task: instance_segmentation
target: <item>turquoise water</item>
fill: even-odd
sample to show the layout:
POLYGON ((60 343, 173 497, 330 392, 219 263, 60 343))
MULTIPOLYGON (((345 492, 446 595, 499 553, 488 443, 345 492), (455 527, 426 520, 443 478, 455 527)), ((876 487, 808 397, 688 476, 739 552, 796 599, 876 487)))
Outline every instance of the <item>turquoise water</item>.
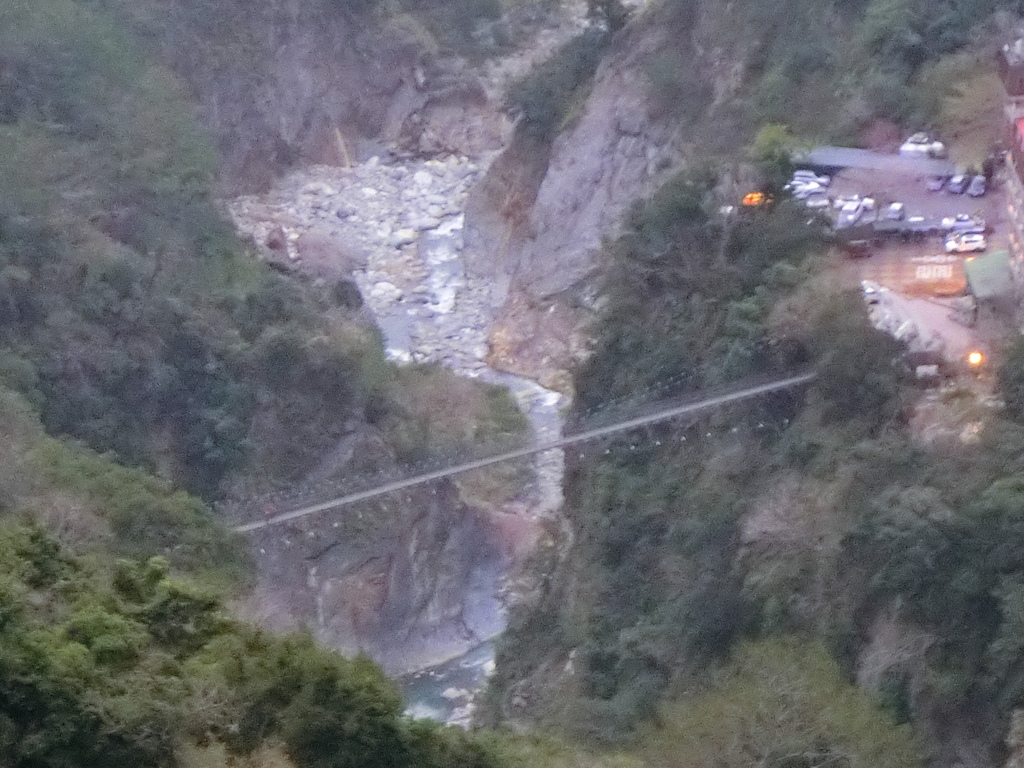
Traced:
POLYGON ((488 674, 493 667, 494 649, 490 642, 486 642, 457 658, 445 663, 401 678, 397 682, 406 700, 406 713, 416 718, 427 718, 451 724, 468 725, 472 710, 472 700, 485 687, 488 674))

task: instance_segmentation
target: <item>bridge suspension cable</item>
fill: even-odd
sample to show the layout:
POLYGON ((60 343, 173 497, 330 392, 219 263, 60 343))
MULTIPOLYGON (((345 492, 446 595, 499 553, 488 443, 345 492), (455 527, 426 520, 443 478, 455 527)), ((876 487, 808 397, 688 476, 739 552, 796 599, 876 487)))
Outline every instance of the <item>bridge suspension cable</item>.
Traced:
POLYGON ((782 379, 703 397, 698 400, 666 407, 651 413, 637 416, 522 448, 507 451, 396 480, 385 482, 376 487, 345 494, 329 500, 308 505, 261 520, 235 526, 234 531, 246 533, 426 483, 431 481, 581 442, 587 441, 685 415, 791 388, 811 382, 817 375, 813 372, 806 372, 782 379))

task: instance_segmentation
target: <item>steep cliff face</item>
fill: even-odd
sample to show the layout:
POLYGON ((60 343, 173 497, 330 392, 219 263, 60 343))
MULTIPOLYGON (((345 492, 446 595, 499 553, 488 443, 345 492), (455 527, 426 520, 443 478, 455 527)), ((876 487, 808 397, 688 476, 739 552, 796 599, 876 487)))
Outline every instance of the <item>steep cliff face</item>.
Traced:
POLYGON ((386 20, 368 4, 294 0, 277 0, 255 6, 233 0, 215 5, 185 0, 156 9, 110 0, 117 13, 156 46, 160 55, 190 86, 204 122, 217 138, 224 188, 237 191, 264 188, 287 168, 314 163, 345 166, 397 145, 418 152, 472 155, 500 147, 506 122, 492 108, 480 82, 460 57, 442 54, 423 25, 408 14, 386 20))
MULTIPOLYGON (((390 357, 424 364, 401 373, 396 395, 409 430, 372 428, 353 419, 348 431, 316 466, 306 466, 304 487, 321 494, 323 484, 382 469, 389 470, 423 452, 454 450, 471 440, 495 441, 526 431, 527 423, 505 391, 484 381, 512 386, 511 395, 540 432, 557 422, 557 403, 534 384, 497 376, 484 365, 484 288, 469 282, 461 269, 461 203, 479 170, 464 158, 388 163, 375 158, 351 169, 319 167, 290 175, 266 195, 237 198, 230 206, 238 230, 255 242, 281 244, 268 255, 279 268, 336 284, 340 279, 367 315, 380 325, 390 357), (418 438, 427 443, 409 451, 418 438)), ((256 613, 269 622, 309 626, 324 643, 347 651, 364 650, 393 672, 405 672, 461 653, 497 633, 505 623, 497 597, 500 576, 538 533, 537 517, 557 506, 558 476, 523 486, 529 476, 524 467, 504 466, 494 471, 406 496, 392 496, 381 504, 309 518, 296 528, 279 528, 254 540, 260 576, 256 613)), ((548 460, 535 468, 538 475, 556 467, 548 460)), ((250 502, 241 512, 266 513, 250 502)), ((288 434, 288 424, 279 424, 280 434, 288 434)))
POLYGON ((586 354, 586 325, 594 308, 595 288, 600 269, 597 257, 602 239, 615 234, 629 205, 654 191, 684 161, 696 135, 717 122, 717 135, 704 142, 704 151, 729 143, 729 110, 743 70, 743 52, 717 33, 724 12, 715 4, 654 4, 614 38, 588 89, 581 89, 553 137, 539 137, 523 119, 509 148, 492 166, 489 176, 477 189, 467 209, 468 240, 475 246, 471 269, 490 276, 506 289, 499 294, 501 309, 491 335, 494 364, 557 385, 567 386, 564 371, 586 354))
POLYGON ((263 531, 252 539, 259 570, 260 589, 255 612, 264 623, 277 627, 306 626, 322 643, 349 653, 366 652, 394 675, 433 665, 474 647, 501 631, 504 622, 495 598, 504 555, 486 511, 467 506, 452 483, 440 484, 376 504, 361 504, 263 531))
MULTIPOLYGON (((435 363, 479 375, 486 320, 479 320, 455 254, 445 250, 458 238, 462 197, 475 176, 477 160, 503 145, 512 121, 500 110, 500 82, 563 35, 545 24, 549 10, 527 2, 483 26, 471 12, 458 22, 467 29, 486 28, 482 48, 513 50, 512 42, 538 31, 542 39, 521 56, 476 67, 443 46, 418 15, 355 0, 275 0, 255 6, 236 0, 213 4, 200 0, 155 4, 104 0, 103 5, 150 43, 153 51, 186 82, 219 151, 221 189, 227 193, 265 188, 287 171, 320 164, 334 167, 354 201, 332 200, 337 190, 312 179, 260 214, 271 229, 247 230, 281 273, 303 272, 308 281, 280 281, 290 291, 343 281, 339 302, 382 328, 390 355, 400 360, 435 363), (366 280, 357 287, 350 279, 354 269, 366 280), (439 156, 429 168, 418 161, 439 156)), ((365 650, 395 673, 459 654, 499 631, 504 621, 496 597, 506 531, 516 548, 535 535, 529 520, 489 522, 496 513, 469 506, 451 484, 391 501, 335 524, 316 520, 297 528, 274 530, 254 541, 261 581, 250 610, 271 624, 309 626, 325 644, 346 650, 365 650)), ((359 473, 361 463, 392 465, 398 452, 356 414, 316 442, 289 423, 289 400, 282 398, 281 415, 262 413, 253 439, 257 464, 278 466, 289 460, 292 477, 359 473), (317 455, 332 436, 338 442, 317 468, 317 455)), ((237 487, 264 489, 260 478, 238 477, 237 487)), ((572 4, 568 27, 580 24, 576 4, 572 4)), ((429 4, 409 4, 414 11, 430 12, 429 4)), ((520 500, 520 506, 535 512, 533 502, 520 500)))

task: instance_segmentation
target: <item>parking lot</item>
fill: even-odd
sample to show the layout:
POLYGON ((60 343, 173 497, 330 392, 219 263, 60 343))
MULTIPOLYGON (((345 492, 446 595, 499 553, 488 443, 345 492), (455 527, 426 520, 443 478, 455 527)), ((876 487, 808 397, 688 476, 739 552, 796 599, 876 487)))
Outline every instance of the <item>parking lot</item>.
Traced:
MULTIPOLYGON (((970 197, 964 194, 955 195, 946 191, 930 192, 925 188, 930 177, 926 174, 915 175, 877 170, 848 169, 835 174, 830 189, 830 196, 851 196, 857 194, 875 199, 877 208, 882 211, 890 202, 902 202, 905 207, 905 217, 945 218, 961 214, 973 214, 985 219, 989 226, 990 249, 1005 247, 1005 226, 1006 209, 997 175, 983 197, 970 197)), ((880 251, 901 250, 903 243, 894 241, 880 247, 880 251)), ((932 244, 937 253, 943 251, 943 238, 935 237, 932 244)))
MULTIPOLYGON (((842 258, 838 268, 849 272, 851 281, 865 281, 880 288, 879 295, 871 297, 871 313, 875 324, 903 338, 911 348, 939 352, 951 362, 959 362, 969 351, 986 345, 963 311, 966 283, 962 263, 973 254, 950 254, 946 252, 944 234, 933 234, 921 238, 873 237, 859 258, 842 258)), ((831 198, 859 196, 874 198, 879 214, 892 202, 904 204, 904 220, 917 216, 937 220, 965 214, 984 219, 986 226, 987 251, 1007 248, 1007 234, 1005 201, 998 172, 983 197, 928 190, 929 172, 908 173, 906 163, 893 163, 893 169, 886 168, 882 167, 870 169, 847 169, 834 174, 828 193, 831 198)))

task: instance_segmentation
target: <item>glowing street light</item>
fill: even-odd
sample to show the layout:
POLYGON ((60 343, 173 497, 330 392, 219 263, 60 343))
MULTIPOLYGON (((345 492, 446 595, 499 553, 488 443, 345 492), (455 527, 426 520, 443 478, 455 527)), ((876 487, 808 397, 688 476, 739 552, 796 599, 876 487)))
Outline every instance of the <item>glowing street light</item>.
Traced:
POLYGON ((984 357, 982 353, 978 351, 973 351, 968 354, 967 359, 968 364, 973 367, 977 367, 981 365, 984 361, 984 357))

